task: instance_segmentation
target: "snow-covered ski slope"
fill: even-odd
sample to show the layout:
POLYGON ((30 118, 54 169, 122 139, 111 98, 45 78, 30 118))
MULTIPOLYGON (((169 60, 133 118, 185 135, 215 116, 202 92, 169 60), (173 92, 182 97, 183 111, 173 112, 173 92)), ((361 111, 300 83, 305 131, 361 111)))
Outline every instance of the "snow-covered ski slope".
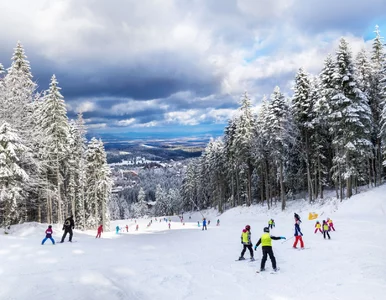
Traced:
MULTIPOLYGON (((75 243, 68 243, 52 246, 48 239, 44 247, 40 245, 46 225, 34 223, 15 226, 10 235, 0 234, 0 299, 34 300, 75 299, 109 300, 122 299, 185 299, 189 300, 210 299, 259 299, 285 300, 340 299, 355 300, 386 299, 386 185, 355 196, 342 203, 336 202, 320 207, 310 207, 303 203, 289 204, 289 209, 281 214, 279 207, 269 211, 259 206, 231 209, 219 217, 214 210, 204 214, 212 222, 204 233, 197 225, 199 214, 195 213, 189 221, 187 212, 184 218, 192 223, 181 224, 177 217, 173 217, 170 231, 166 222, 155 222, 147 229, 148 220, 139 220, 140 227, 138 232, 134 232, 135 224, 129 220, 112 222, 112 227, 129 225, 129 233, 104 233, 101 240, 95 240, 95 232, 82 233, 76 230, 74 237, 75 243), (248 223, 252 228, 252 240, 255 244, 269 218, 275 218, 276 228, 272 231, 272 235, 285 235, 289 240, 293 235, 293 211, 301 215, 306 250, 292 250, 293 239, 286 242, 273 241, 273 247, 280 271, 276 274, 270 274, 271 264, 267 261, 267 272, 257 274, 260 265, 261 249, 255 251, 256 262, 243 261, 236 262, 241 250, 240 236, 242 228, 248 223), (337 231, 331 233, 332 240, 324 240, 320 234, 314 234, 314 221, 307 221, 308 211, 314 211, 320 214, 319 221, 329 217, 333 220, 337 231), (214 226, 218 217, 221 222, 219 227, 214 226)), ((54 226, 54 237, 58 241, 61 234, 60 226, 54 226)))

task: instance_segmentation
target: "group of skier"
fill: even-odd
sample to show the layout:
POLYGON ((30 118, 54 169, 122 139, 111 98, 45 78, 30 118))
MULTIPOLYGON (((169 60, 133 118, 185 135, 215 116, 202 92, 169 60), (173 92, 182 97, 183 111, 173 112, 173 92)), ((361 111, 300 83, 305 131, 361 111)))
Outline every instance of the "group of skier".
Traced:
MULTIPOLYGON (((73 232, 73 230, 75 226, 74 220, 72 215, 66 219, 63 226, 62 230, 64 230, 64 232, 60 243, 63 243, 68 233, 69 235, 69 242, 72 242, 73 232)), ((50 239, 53 245, 55 245, 55 241, 52 236, 53 234, 53 232, 52 225, 49 225, 45 232, 46 236, 42 241, 41 245, 42 244, 43 246, 47 239, 50 239)))
MULTIPOLYGON (((271 261, 273 270, 276 272, 278 270, 275 257, 272 248, 272 240, 287 239, 282 236, 277 237, 270 234, 270 229, 275 228, 275 223, 273 219, 268 220, 268 227, 263 227, 263 233, 254 248, 255 252, 260 244, 262 247, 262 253, 263 255, 261 260, 260 271, 265 271, 265 266, 268 255, 271 261)), ((247 224, 242 231, 241 238, 241 242, 243 246, 242 251, 238 260, 245 260, 244 255, 248 248, 250 255, 250 260, 254 262, 254 253, 252 248, 251 233, 251 226, 247 224)), ((300 249, 304 249, 304 243, 302 238, 303 234, 300 227, 301 221, 300 216, 294 212, 294 218, 295 222, 294 227, 294 234, 295 240, 293 246, 296 250, 298 242, 300 243, 300 249)), ((319 230, 324 236, 324 238, 328 237, 330 239, 329 231, 335 231, 332 220, 327 217, 327 221, 323 220, 323 232, 321 229, 321 224, 317 220, 315 227, 315 233, 319 230)))

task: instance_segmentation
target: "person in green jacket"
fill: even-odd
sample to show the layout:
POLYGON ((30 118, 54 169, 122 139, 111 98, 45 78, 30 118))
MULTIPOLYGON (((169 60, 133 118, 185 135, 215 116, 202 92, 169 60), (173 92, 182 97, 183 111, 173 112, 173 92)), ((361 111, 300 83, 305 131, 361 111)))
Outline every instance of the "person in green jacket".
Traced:
POLYGON ((272 266, 274 271, 277 271, 276 259, 273 253, 272 246, 272 240, 274 240, 287 239, 284 237, 279 237, 271 236, 269 232, 269 228, 265 226, 264 231, 264 233, 259 240, 255 246, 255 252, 260 244, 262 245, 262 250, 263 256, 261 262, 261 266, 260 271, 265 271, 265 265, 267 258, 268 254, 273 265, 272 266))

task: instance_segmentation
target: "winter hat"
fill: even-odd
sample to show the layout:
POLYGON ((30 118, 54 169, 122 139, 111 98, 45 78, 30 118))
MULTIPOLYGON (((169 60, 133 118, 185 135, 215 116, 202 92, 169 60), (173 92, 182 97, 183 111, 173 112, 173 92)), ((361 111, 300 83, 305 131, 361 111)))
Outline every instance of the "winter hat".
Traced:
POLYGON ((264 227, 263 231, 264 229, 264 232, 269 232, 269 228, 268 227, 264 227))

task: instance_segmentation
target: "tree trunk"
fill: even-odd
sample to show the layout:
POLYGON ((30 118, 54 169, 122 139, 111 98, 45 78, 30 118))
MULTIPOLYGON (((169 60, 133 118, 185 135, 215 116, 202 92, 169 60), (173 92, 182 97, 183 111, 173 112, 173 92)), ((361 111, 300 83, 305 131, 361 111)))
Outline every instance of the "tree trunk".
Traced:
POLYGON ((280 182, 281 196, 282 210, 285 210, 286 204, 285 193, 284 186, 283 169, 283 163, 280 159, 280 182))

